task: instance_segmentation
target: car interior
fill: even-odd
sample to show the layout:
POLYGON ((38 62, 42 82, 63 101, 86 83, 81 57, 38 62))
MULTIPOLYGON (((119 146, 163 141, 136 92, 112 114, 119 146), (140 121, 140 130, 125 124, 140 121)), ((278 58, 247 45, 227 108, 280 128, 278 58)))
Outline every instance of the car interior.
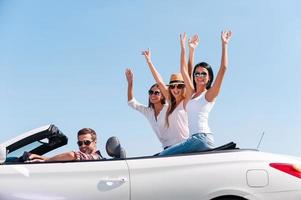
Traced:
POLYGON ((68 143, 68 138, 54 125, 50 125, 50 127, 49 128, 36 133, 25 138, 8 146, 7 148, 8 154, 7 153, 6 163, 22 163, 27 160, 28 156, 28 153, 34 153, 40 155, 42 155, 53 150, 65 145, 68 143))
MULTIPOLYGON (((7 157, 6 163, 24 163, 28 158, 29 153, 35 153, 41 155, 52 150, 67 144, 68 139, 55 125, 51 125, 49 129, 43 131, 35 134, 16 143, 8 147, 9 154, 14 154, 7 157), (24 147, 28 150, 23 151, 24 147), (47 138, 47 142, 43 141, 47 138), (32 140, 35 142, 31 144, 32 140), (30 147, 30 149, 27 148, 30 147)), ((116 136, 112 136, 107 140, 106 145, 106 151, 108 156, 110 156, 110 159, 126 159, 126 151, 121 145, 119 140, 116 136)), ((193 152, 196 153, 202 153, 219 152, 225 150, 230 150, 239 149, 233 141, 218 147, 200 152, 193 152)), ((157 154, 151 156, 142 156, 145 157, 156 157, 159 155, 157 154)))
POLYGON ((234 149, 238 149, 240 148, 236 147, 236 143, 232 142, 230 142, 221 146, 219 146, 215 148, 208 150, 209 151, 213 151, 228 150, 234 149))

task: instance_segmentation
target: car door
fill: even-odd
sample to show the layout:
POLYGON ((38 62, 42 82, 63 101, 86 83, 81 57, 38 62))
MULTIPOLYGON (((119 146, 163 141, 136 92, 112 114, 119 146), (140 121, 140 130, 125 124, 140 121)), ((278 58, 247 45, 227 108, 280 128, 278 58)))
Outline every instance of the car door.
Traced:
POLYGON ((160 200, 162 199, 183 200, 187 199, 192 200, 196 200, 205 199, 206 194, 212 192, 208 187, 208 182, 214 175, 215 172, 209 169, 213 166, 208 164, 206 155, 181 155, 183 156, 151 157, 132 159, 127 160, 131 176, 131 200, 138 200, 142 199, 147 200, 160 200))
POLYGON ((87 199, 92 200, 96 199, 117 200, 130 200, 129 181, 129 173, 127 165, 124 160, 102 160, 100 161, 66 162, 46 163, 11 164, 0 165, 0 199, 25 200, 23 199, 40 200, 80 200, 87 199))

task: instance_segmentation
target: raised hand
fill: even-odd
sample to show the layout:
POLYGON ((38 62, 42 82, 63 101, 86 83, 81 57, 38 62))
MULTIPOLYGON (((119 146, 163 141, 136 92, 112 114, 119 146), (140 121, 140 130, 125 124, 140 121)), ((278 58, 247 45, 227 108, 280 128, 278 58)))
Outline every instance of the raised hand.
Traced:
POLYGON ((151 62, 151 53, 149 48, 146 50, 141 52, 143 53, 140 54, 144 55, 145 58, 147 62, 151 62))
POLYGON ((230 31, 222 31, 221 35, 221 39, 223 44, 228 44, 229 40, 230 41, 232 34, 232 32, 230 31))
POLYGON ((130 70, 132 69, 127 68, 125 72, 126 78, 128 83, 132 83, 133 81, 133 76, 134 76, 132 71, 130 70))
POLYGON ((156 81, 156 82, 159 86, 160 89, 163 94, 163 95, 167 100, 169 97, 169 95, 167 87, 163 80, 163 79, 152 62, 151 59, 151 52, 149 48, 147 50, 143 51, 142 52, 142 56, 143 54, 147 62, 147 64, 153 76, 156 81))
POLYGON ((197 34, 193 35, 190 39, 189 37, 188 44, 190 49, 194 49, 198 46, 199 40, 199 38, 197 34))
POLYGON ((125 71, 125 75, 128 83, 128 87, 127 92, 128 101, 132 100, 134 96, 133 85, 133 77, 134 77, 133 73, 131 69, 127 68, 125 71))
POLYGON ((182 36, 182 34, 180 34, 180 40, 181 48, 185 48, 185 46, 187 35, 185 31, 182 36))
POLYGON ((232 33, 231 31, 223 31, 221 32, 222 50, 221 63, 220 68, 217 74, 215 81, 214 81, 212 86, 208 91, 205 96, 207 101, 212 102, 218 95, 220 91, 221 87, 224 77, 226 70, 228 67, 228 45, 227 45, 230 40, 232 33))

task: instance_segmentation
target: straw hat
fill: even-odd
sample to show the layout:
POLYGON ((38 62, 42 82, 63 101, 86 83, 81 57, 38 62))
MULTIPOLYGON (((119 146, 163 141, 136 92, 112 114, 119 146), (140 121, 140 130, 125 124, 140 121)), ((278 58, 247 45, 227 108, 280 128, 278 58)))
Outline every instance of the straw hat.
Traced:
POLYGON ((175 73, 177 74, 172 74, 170 78, 169 84, 167 86, 173 85, 176 84, 184 84, 184 81, 182 76, 181 73, 175 73))

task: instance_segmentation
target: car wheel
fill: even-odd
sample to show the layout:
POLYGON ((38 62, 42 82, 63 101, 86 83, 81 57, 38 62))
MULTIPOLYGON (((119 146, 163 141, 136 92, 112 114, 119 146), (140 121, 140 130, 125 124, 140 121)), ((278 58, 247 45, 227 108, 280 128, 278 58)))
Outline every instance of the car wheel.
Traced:
POLYGON ((215 198, 211 200, 248 200, 246 199, 241 197, 231 196, 227 196, 225 197, 215 198))

